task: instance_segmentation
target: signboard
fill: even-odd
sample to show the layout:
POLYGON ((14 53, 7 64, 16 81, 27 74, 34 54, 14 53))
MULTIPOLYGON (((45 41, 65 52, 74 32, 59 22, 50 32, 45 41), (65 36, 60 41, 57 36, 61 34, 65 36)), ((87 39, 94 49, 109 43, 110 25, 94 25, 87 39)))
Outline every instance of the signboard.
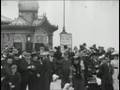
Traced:
POLYGON ((42 30, 36 30, 34 38, 34 42, 37 43, 41 43, 48 44, 48 38, 49 40, 48 36, 47 32, 46 32, 42 30))
POLYGON ((45 35, 37 35, 35 41, 36 39, 36 43, 42 43, 47 44, 48 42, 48 37, 45 35))
POLYGON ((72 48, 72 34, 70 33, 61 33, 60 36, 60 43, 61 47, 65 46, 65 45, 69 47, 70 48, 72 48))

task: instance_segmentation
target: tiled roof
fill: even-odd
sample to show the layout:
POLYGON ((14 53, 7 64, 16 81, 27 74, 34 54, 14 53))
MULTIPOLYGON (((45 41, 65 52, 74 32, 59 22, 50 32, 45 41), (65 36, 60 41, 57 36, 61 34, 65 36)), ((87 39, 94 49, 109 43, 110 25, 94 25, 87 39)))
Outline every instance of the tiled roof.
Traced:
POLYGON ((9 30, 9 26, 16 27, 16 26, 21 27, 19 26, 24 27, 29 27, 27 26, 33 27, 31 26, 35 27, 33 26, 37 27, 35 26, 41 26, 45 28, 49 28, 49 30, 53 32, 54 31, 58 29, 58 26, 52 25, 51 24, 47 19, 47 17, 43 15, 44 16, 39 17, 32 22, 29 22, 21 16, 20 16, 14 20, 7 24, 9 25, 5 26, 3 26, 3 28, 7 28, 8 27, 9 30))
POLYGON ((35 26, 40 26, 45 20, 45 16, 39 18, 35 20, 34 20, 32 25, 35 26))
POLYGON ((26 21, 26 20, 21 17, 19 17, 17 18, 8 25, 30 25, 30 23, 26 21))

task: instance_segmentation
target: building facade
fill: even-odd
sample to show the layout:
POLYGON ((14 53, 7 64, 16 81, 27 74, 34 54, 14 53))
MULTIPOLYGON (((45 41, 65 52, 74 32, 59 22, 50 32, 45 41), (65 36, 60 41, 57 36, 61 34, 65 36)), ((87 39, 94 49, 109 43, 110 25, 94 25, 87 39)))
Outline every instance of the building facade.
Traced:
POLYGON ((13 46, 18 49, 23 50, 31 51, 34 50, 40 50, 38 49, 42 46, 45 46, 49 48, 52 48, 53 44, 53 34, 58 28, 58 26, 52 25, 51 24, 48 20, 46 16, 47 15, 44 15, 40 17, 38 16, 38 12, 39 6, 38 8, 38 3, 34 1, 33 2, 21 1, 23 2, 19 2, 18 6, 19 10, 19 17, 14 20, 10 20, 2 16, 1 19, 2 19, 1 22, 2 26, 1 29, 1 49, 3 49, 5 45, 12 46, 13 46))

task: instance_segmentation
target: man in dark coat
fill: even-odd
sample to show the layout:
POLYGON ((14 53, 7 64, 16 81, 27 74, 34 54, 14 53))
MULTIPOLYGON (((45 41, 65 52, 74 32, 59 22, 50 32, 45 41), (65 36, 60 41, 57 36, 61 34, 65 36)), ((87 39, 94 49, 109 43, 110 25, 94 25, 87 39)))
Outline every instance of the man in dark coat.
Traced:
MULTIPOLYGON (((54 63, 55 71, 57 75, 61 76, 61 70, 63 61, 62 56, 62 52, 61 54, 60 48, 57 48, 56 46, 56 51, 53 56, 54 56, 54 62, 53 60, 54 63)), ((61 78, 61 77, 60 76, 60 78, 61 78)))
POLYGON ((49 56, 48 53, 44 53, 43 55, 42 53, 42 59, 41 57, 43 64, 43 66, 41 75, 41 79, 42 83, 41 86, 41 90, 50 90, 50 84, 52 80, 52 76, 54 72, 53 66, 53 62, 51 62, 49 57, 47 56, 49 56))
POLYGON ((102 90, 113 90, 113 77, 112 79, 113 71, 114 71, 112 65, 110 63, 109 58, 106 57, 105 62, 100 66, 98 74, 98 77, 100 77, 102 81, 102 85, 101 86, 102 90))
POLYGON ((64 56, 61 70, 62 71, 61 76, 61 88, 65 88, 64 87, 66 83, 70 83, 70 73, 71 63, 71 59, 70 61, 69 56, 67 52, 63 54, 65 55, 64 56))
POLYGON ((32 62, 31 60, 31 56, 29 52, 28 54, 27 51, 24 56, 24 59, 23 57, 21 61, 20 61, 18 65, 18 69, 21 75, 21 89, 19 90, 26 90, 26 89, 28 85, 28 89, 31 90, 32 86, 30 83, 31 78, 33 75, 33 71, 35 68, 35 67, 32 62))
POLYGON ((6 58, 7 59, 1 62, 2 67, 1 65, 2 70, 1 74, 2 72, 1 76, 2 84, 1 89, 4 90, 5 90, 6 79, 5 81, 6 77, 6 76, 11 75, 11 69, 10 68, 13 62, 13 57, 9 56, 6 58))
POLYGON ((41 60, 38 56, 38 55, 34 53, 33 55, 32 53, 32 60, 33 64, 35 67, 34 72, 33 70, 33 74, 30 80, 30 83, 32 86, 31 90, 42 90, 42 88, 41 87, 43 86, 41 86, 42 82, 41 78, 42 80, 41 76, 42 77, 43 68, 43 64, 41 60))
POLYGON ((16 64, 12 64, 10 68, 11 70, 11 74, 10 75, 6 75, 5 81, 6 83, 5 84, 5 88, 3 89, 8 90, 20 90, 21 76, 19 72, 17 70, 17 65, 16 64))
POLYGON ((81 63, 80 57, 75 57, 72 67, 73 80, 73 84, 74 90, 86 90, 85 84, 84 71, 83 73, 82 68, 80 63, 81 63))

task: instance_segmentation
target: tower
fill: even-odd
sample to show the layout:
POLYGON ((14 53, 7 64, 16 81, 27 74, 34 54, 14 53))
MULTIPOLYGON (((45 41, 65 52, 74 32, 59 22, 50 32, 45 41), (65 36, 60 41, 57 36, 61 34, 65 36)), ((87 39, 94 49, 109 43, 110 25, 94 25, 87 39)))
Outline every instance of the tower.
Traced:
POLYGON ((32 24, 33 20, 37 19, 38 17, 38 12, 39 6, 37 1, 24 1, 20 0, 18 4, 19 12, 19 16, 23 18, 27 21, 32 24))

